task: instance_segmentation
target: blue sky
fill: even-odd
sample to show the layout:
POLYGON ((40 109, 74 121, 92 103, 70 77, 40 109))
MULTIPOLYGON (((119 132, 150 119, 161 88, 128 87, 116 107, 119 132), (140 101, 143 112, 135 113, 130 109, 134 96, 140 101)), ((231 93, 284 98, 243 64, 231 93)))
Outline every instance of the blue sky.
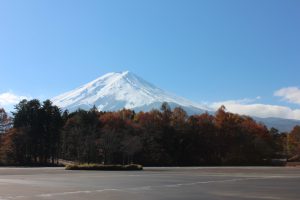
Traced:
POLYGON ((227 101, 229 110, 249 113, 248 108, 254 112, 266 109, 265 113, 271 112, 268 116, 281 116, 287 118, 300 118, 300 85, 299 81, 300 65, 300 1, 296 0, 225 0, 203 0, 153 0, 149 1, 135 0, 90 1, 62 0, 25 1, 3 0, 0 4, 0 105, 9 109, 16 100, 24 96, 44 99, 53 97, 90 81, 108 72, 112 72, 129 70, 159 87, 199 103, 205 103, 215 107, 227 101), (267 106, 262 108, 252 109, 252 105, 267 106), (275 106, 280 106, 280 112, 275 106))

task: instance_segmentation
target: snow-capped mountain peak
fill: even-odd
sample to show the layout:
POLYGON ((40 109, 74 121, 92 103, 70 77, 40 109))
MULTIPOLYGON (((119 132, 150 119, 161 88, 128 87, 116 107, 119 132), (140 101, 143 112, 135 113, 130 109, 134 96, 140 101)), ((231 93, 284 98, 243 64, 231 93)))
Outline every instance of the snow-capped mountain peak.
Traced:
POLYGON ((99 111, 114 111, 126 108, 138 111, 147 111, 155 108, 159 108, 163 102, 168 102, 171 107, 180 106, 184 108, 191 113, 198 113, 208 109, 205 107, 178 96, 174 95, 159 88, 146 81, 134 74, 126 70, 125 72, 109 73, 102 76, 78 88, 60 95, 51 99, 54 104, 64 109, 68 109, 69 111, 73 111, 79 108, 87 110, 91 108, 95 105, 99 111))

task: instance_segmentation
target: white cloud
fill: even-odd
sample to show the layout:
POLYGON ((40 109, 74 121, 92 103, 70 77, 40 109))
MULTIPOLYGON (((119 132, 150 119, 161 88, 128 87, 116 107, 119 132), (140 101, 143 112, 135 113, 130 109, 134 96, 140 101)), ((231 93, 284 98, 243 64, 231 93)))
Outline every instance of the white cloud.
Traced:
POLYGON ((265 118, 266 117, 274 117, 290 119, 295 119, 299 120, 300 118, 300 109, 292 109, 288 107, 284 106, 273 105, 265 104, 249 104, 249 99, 248 101, 244 99, 242 100, 232 100, 212 103, 210 106, 214 109, 218 109, 222 104, 226 107, 227 111, 244 115, 247 115, 261 117, 265 118))
POLYGON ((287 88, 283 88, 277 91, 275 91, 274 95, 279 97, 283 97, 281 98, 286 101, 291 103, 300 104, 300 89, 296 87, 285 87, 287 88))
POLYGON ((22 100, 25 99, 29 99, 29 97, 24 96, 20 96, 15 94, 12 92, 7 92, 3 93, 0 93, 0 107, 8 107, 14 105, 18 103, 22 100))

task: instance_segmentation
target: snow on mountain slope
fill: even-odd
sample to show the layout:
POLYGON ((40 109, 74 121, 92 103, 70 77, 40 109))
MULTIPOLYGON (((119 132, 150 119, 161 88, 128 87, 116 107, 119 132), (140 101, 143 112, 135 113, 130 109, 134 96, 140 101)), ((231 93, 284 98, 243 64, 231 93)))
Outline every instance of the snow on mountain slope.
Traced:
POLYGON ((109 73, 100 77, 95 80, 69 92, 60 95, 51 99, 53 103, 63 109, 67 109, 70 111, 74 111, 79 108, 87 110, 91 108, 95 105, 99 111, 114 111, 126 108, 138 111, 147 111, 155 108, 159 108, 163 102, 168 102, 172 108, 177 106, 181 106, 191 114, 204 112, 205 110, 209 110, 208 108, 192 102, 188 100, 165 91, 153 85, 132 73, 127 71, 126 72, 116 73, 109 73))

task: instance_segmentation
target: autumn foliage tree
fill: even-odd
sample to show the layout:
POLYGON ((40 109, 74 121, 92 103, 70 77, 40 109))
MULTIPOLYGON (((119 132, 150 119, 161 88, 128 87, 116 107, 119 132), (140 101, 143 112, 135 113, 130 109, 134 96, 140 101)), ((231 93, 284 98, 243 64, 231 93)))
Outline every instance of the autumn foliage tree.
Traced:
POLYGON ((282 157, 284 152, 285 138, 290 138, 290 151, 297 152, 299 148, 300 127, 296 127, 287 137, 274 129, 269 130, 262 124, 258 123, 249 117, 227 112, 223 106, 214 114, 205 113, 190 116, 180 107, 172 109, 167 103, 162 104, 161 109, 136 113, 131 110, 125 109, 114 112, 100 112, 95 108, 88 111, 81 110, 71 113, 66 112, 62 113, 57 107, 52 105, 50 101, 46 101, 42 104, 37 100, 28 101, 24 100, 17 105, 14 115, 14 128, 4 134, 1 138, 0 159, 4 162, 9 164, 16 163, 20 164, 39 163, 54 163, 58 158, 83 163, 125 164, 135 162, 150 166, 167 166, 218 165, 244 165, 265 164, 273 158, 282 157))
POLYGON ((52 162, 52 165, 58 159, 60 134, 61 127, 63 123, 62 122, 60 110, 48 100, 42 103, 35 99, 30 101, 24 100, 19 103, 16 107, 16 112, 13 113, 14 117, 14 128, 2 137, 2 144, 1 148, 2 158, 8 162, 13 162, 17 164, 44 164, 52 162))
POLYGON ((294 157, 295 159, 300 160, 300 126, 295 126, 293 130, 287 135, 287 152, 289 157, 292 158, 294 157))

